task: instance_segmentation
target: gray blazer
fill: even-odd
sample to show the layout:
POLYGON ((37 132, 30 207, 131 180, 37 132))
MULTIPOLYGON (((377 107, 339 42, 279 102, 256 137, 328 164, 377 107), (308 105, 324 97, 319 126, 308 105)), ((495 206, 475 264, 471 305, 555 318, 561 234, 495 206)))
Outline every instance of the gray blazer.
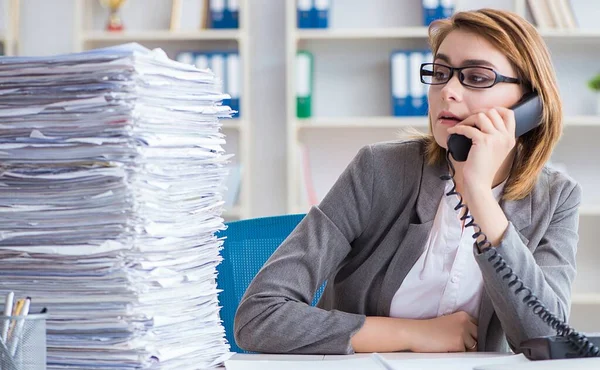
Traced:
MULTIPOLYGON (((250 351, 276 353, 353 354, 350 338, 362 327, 366 316, 389 316, 391 300, 405 277, 424 249, 445 185, 439 176, 447 172, 445 165, 432 167, 425 164, 422 143, 415 141, 379 143, 362 148, 319 205, 312 208, 303 220, 270 258, 251 283, 241 301, 235 319, 235 339, 239 346, 250 351), (327 286, 316 308, 310 305, 316 290, 327 279, 327 286)), ((575 257, 578 239, 578 209, 581 199, 581 188, 575 181, 552 169, 544 167, 533 190, 526 198, 518 201, 501 201, 501 206, 510 222, 497 251, 551 311, 564 319, 569 317, 571 286, 576 272, 575 257)), ((524 292, 517 296, 487 260, 492 249, 479 253, 473 249, 484 279, 484 291, 480 308, 478 332, 478 351, 508 351, 506 340, 514 350, 525 338, 556 334, 522 302, 524 292)))

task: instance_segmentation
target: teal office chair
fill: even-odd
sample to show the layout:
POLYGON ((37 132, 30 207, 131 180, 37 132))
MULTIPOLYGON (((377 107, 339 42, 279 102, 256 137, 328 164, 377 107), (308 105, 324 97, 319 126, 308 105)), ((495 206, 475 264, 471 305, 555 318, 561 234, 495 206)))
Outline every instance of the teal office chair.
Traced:
MULTIPOLYGON (((246 352, 238 347, 234 339, 233 328, 234 316, 241 299, 251 281, 270 256, 304 217, 304 214, 296 214, 243 220, 226 223, 227 229, 217 233, 217 237, 225 237, 222 253, 224 259, 217 268, 218 273, 217 282, 218 289, 223 290, 219 294, 219 302, 222 307, 220 313, 226 333, 226 338, 231 346, 231 351, 241 353, 246 352)), ((312 305, 316 304, 323 291, 325 284, 323 284, 315 294, 312 305)))

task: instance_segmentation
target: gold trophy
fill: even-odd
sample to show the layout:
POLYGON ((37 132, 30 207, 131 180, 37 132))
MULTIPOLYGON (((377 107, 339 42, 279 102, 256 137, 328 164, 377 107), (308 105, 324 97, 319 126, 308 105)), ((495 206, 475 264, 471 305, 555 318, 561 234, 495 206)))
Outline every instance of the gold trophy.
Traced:
POLYGON ((102 6, 109 9, 109 16, 106 27, 106 31, 122 31, 124 28, 122 21, 119 15, 119 10, 125 2, 127 0, 99 0, 102 6))

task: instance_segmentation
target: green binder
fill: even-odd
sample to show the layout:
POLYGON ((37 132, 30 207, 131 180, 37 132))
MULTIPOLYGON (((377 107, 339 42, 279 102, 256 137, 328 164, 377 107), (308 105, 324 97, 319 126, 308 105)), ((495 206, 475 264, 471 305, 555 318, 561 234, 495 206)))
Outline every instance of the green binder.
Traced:
POLYGON ((313 55, 307 51, 298 51, 296 57, 296 82, 297 118, 307 118, 312 116, 312 100, 313 78, 313 55))

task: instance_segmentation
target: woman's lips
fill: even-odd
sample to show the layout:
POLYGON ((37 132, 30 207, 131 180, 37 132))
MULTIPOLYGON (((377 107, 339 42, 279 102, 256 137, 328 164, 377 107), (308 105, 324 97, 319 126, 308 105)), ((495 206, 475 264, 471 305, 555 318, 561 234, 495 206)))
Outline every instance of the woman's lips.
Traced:
POLYGON ((460 122, 460 120, 458 119, 443 118, 439 118, 437 122, 443 125, 453 126, 460 122))

